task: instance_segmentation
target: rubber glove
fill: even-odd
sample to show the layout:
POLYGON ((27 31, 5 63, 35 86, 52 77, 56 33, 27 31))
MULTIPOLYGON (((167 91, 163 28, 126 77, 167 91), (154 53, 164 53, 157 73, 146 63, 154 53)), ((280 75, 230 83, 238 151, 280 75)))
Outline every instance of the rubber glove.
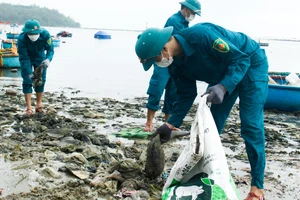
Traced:
POLYGON ((29 74, 29 78, 33 81, 34 79, 34 75, 33 74, 29 74))
POLYGON ((207 101, 212 103, 213 104, 221 104, 223 101, 225 95, 227 91, 225 87, 223 85, 219 84, 212 86, 207 89, 207 90, 201 97, 205 95, 206 94, 210 94, 207 97, 207 101))
POLYGON ((50 60, 48 59, 44 59, 46 60, 42 61, 41 65, 45 68, 47 68, 49 66, 50 62, 50 60))
POLYGON ((174 128, 170 128, 166 123, 160 126, 160 127, 156 129, 156 131, 153 135, 154 138, 158 133, 160 135, 160 139, 161 143, 165 143, 169 141, 171 138, 171 133, 173 129, 174 128))

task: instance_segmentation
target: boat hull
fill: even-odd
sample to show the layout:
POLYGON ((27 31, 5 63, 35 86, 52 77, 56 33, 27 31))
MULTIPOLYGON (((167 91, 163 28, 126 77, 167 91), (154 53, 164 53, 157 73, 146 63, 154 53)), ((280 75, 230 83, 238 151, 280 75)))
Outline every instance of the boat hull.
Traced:
POLYGON ((6 33, 7 40, 8 39, 18 39, 19 35, 19 33, 6 33))
POLYGON ((58 32, 56 36, 59 37, 72 37, 72 33, 70 33, 66 31, 60 31, 59 34, 58 32))
POLYGON ((17 78, 21 78, 21 69, 19 68, 0 68, 0 77, 4 77, 17 78))
POLYGON ((53 39, 52 42, 54 47, 60 47, 61 40, 59 39, 53 39))
POLYGON ((3 63, 1 67, 6 68, 20 68, 19 56, 17 55, 3 55, 2 57, 3 63))
POLYGON ((296 111, 300 111, 300 86, 292 86, 286 85, 285 86, 286 82, 285 78, 287 74, 285 73, 281 73, 274 76, 274 73, 270 74, 273 79, 278 84, 269 84, 268 89, 268 93, 266 102, 264 106, 265 109, 274 109, 280 111, 292 112, 296 111))
POLYGON ((111 36, 109 35, 95 35, 94 38, 99 39, 111 39, 111 36))
POLYGON ((12 45, 13 43, 17 45, 17 43, 15 40, 14 42, 11 40, 2 40, 2 47, 3 49, 7 49, 12 48, 12 45))
POLYGON ((12 43, 6 42, 2 42, 2 48, 6 49, 11 48, 12 48, 12 43))
POLYGON ((111 35, 103 31, 98 31, 98 32, 94 34, 94 38, 99 39, 111 39, 111 35))

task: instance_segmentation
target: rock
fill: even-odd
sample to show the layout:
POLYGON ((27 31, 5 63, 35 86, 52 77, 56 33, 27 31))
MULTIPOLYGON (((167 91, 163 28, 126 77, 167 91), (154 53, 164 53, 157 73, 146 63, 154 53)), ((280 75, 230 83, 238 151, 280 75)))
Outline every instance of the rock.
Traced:
POLYGON ((131 198, 134 200, 148 200, 150 197, 149 193, 147 191, 143 190, 139 190, 135 192, 136 193, 131 194, 131 198))
POLYGON ((78 178, 82 180, 88 179, 89 177, 89 172, 83 171, 78 171, 70 170, 70 172, 78 178))
POLYGON ((75 152, 74 152, 68 156, 67 159, 68 161, 73 162, 77 164, 87 164, 88 162, 88 161, 82 154, 75 152))
POLYGON ((8 89, 8 90, 5 91, 5 94, 8 95, 17 96, 17 91, 8 89))
POLYGON ((42 169, 42 173, 46 175, 48 175, 54 178, 61 178, 61 174, 57 171, 54 169, 50 167, 46 167, 42 169))
POLYGON ((145 167, 145 171, 148 177, 149 176, 151 178, 155 178, 159 176, 162 172, 164 168, 165 160, 164 152, 161 146, 161 143, 159 134, 152 138, 152 139, 149 143, 147 149, 147 154, 145 167))

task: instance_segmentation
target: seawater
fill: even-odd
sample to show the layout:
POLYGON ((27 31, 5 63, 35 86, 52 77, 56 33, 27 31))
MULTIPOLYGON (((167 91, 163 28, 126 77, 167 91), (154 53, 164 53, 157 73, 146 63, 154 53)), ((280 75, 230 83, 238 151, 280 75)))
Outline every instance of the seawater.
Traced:
MULTIPOLYGON (((100 98, 106 97, 118 99, 141 97, 147 97, 146 93, 150 78, 152 74, 152 70, 145 72, 142 67, 135 53, 135 43, 140 32, 134 31, 122 31, 104 30, 111 35, 111 40, 100 40, 94 38, 94 34, 100 30, 94 29, 68 28, 61 28, 45 27, 52 35, 56 35, 59 31, 64 30, 73 33, 72 38, 61 38, 61 46, 55 48, 55 55, 48 69, 47 76, 47 81, 45 90, 50 92, 55 91, 67 90, 69 87, 80 91, 79 95, 82 96, 100 98)), ((300 49, 300 42, 272 41, 270 39, 268 47, 264 47, 268 57, 270 67, 269 71, 276 71, 299 72, 298 60, 300 49)), ((0 69, 0 87, 6 84, 22 85, 20 71, 13 73, 9 70, 0 69)), ((207 83, 198 82, 198 93, 202 95, 207 85, 207 83)), ((5 39, 5 34, 4 30, 0 38, 5 39)), ((21 27, 19 29, 13 31, 21 31, 21 27)))

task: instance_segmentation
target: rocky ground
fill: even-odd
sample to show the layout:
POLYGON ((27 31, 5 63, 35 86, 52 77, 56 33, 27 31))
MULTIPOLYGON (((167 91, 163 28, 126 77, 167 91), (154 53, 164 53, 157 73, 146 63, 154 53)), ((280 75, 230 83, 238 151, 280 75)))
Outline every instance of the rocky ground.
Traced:
MULTIPOLYGON (((145 108, 146 98, 127 99, 123 101, 108 98, 100 99, 91 99, 80 97, 80 92, 70 88, 65 90, 52 93, 45 93, 44 104, 47 115, 34 115, 30 117, 24 117, 25 105, 23 96, 19 87, 12 85, 6 85, 1 89, 0 94, 0 199, 7 200, 32 199, 30 200, 59 199, 65 200, 72 199, 161 199, 161 191, 164 184, 172 167, 188 140, 188 136, 174 140, 161 146, 165 152, 166 161, 164 171, 158 178, 152 179, 148 178, 144 172, 147 145, 149 141, 146 136, 142 138, 133 137, 131 138, 117 137, 116 133, 143 127, 146 119, 146 112, 145 108)), ((265 178, 266 198, 274 200, 281 199, 290 200, 300 199, 300 192, 298 180, 300 176, 300 127, 300 113, 285 113, 266 110, 265 120, 267 164, 265 178)), ((249 167, 243 141, 239 135, 239 128, 238 105, 236 105, 227 122, 224 133, 221 137, 232 175, 242 197, 246 196, 250 182, 249 167)), ((185 119, 181 128, 189 131, 196 109, 196 104, 185 119)), ((162 124, 162 115, 158 113, 156 120, 156 127, 162 124)))

